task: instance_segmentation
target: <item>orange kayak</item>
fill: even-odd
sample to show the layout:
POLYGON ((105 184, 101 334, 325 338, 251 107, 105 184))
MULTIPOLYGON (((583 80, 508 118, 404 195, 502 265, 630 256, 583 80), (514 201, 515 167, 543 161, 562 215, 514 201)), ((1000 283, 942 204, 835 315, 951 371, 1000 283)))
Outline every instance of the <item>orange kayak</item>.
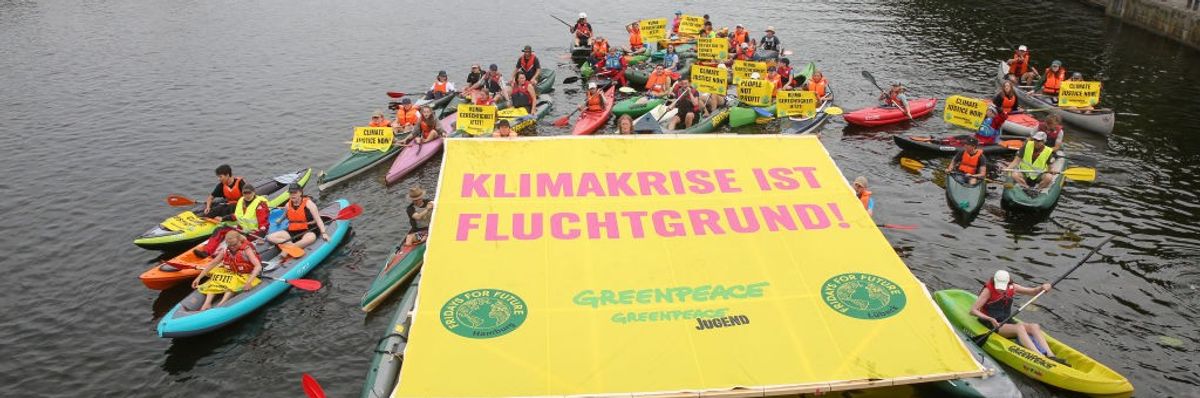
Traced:
MULTIPOLYGON (((200 274, 202 267, 206 265, 209 260, 199 258, 190 249, 175 257, 153 266, 140 275, 140 279, 145 286, 154 290, 165 290, 182 281, 190 281, 200 274)), ((206 242, 202 242, 194 248, 203 248, 206 242)))

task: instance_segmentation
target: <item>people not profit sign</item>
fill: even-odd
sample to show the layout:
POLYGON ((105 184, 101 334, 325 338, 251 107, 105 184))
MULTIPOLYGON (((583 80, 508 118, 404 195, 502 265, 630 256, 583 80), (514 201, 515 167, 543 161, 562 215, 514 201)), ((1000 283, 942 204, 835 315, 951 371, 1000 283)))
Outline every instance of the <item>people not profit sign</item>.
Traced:
POLYGON ((747 105, 759 107, 764 107, 769 105, 775 85, 768 81, 760 79, 743 79, 737 85, 737 93, 739 100, 747 105))
POLYGON ((481 105, 459 104, 457 114, 457 128, 463 130, 472 135, 478 135, 491 133, 494 127, 496 120, 496 106, 492 105, 481 105))
POLYGON ((1101 82, 1095 81, 1062 81, 1058 97, 1058 106, 1063 107, 1079 107, 1094 106, 1099 103, 1101 87, 1101 82))
POLYGON ((726 70, 715 67, 711 67, 699 65, 692 65, 690 77, 692 84, 700 92, 718 95, 723 95, 727 94, 729 84, 726 70))
POLYGON ((391 147, 394 136, 392 127, 355 127, 351 147, 351 151, 362 151, 366 152, 373 151, 388 151, 391 147))
POLYGON ((815 92, 804 90, 787 90, 777 92, 777 117, 790 117, 797 116, 807 118, 813 116, 817 107, 818 99, 815 92))
POLYGON ((639 28, 642 41, 648 44, 667 39, 667 30, 666 26, 667 22, 666 18, 659 18, 657 19, 644 19, 639 22, 639 28))
POLYGON ((943 115, 945 122, 958 126, 977 131, 986 117, 989 101, 957 95, 952 95, 946 99, 943 115))

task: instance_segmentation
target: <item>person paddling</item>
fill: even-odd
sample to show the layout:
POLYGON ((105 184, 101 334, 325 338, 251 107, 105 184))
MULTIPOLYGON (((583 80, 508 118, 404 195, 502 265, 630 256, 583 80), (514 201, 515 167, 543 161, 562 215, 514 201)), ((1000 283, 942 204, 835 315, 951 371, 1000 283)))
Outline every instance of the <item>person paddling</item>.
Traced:
POLYGON ((599 91, 597 84, 593 82, 588 84, 586 95, 585 104, 578 107, 581 112, 594 113, 602 112, 607 106, 607 100, 604 95, 599 91))
POLYGON ((258 277, 262 270, 261 261, 253 245, 239 231, 231 231, 225 235, 226 249, 221 251, 208 263, 191 283, 191 287, 206 295, 205 300, 199 311, 209 310, 216 295, 221 294, 221 299, 217 306, 223 305, 237 293, 247 291, 260 283, 258 277), (208 281, 202 284, 199 282, 208 275, 208 281))
POLYGON ((523 74, 528 81, 533 82, 537 82, 540 78, 541 66, 540 61, 534 53, 532 47, 528 45, 523 47, 522 55, 518 58, 514 74, 514 81, 518 74, 523 74))
POLYGON ((232 231, 236 231, 259 239, 266 235, 269 225, 268 219, 270 211, 267 199, 256 193, 255 188, 252 184, 246 183, 243 187, 242 197, 238 199, 232 213, 223 217, 222 221, 233 222, 235 226, 218 228, 208 240, 203 248, 193 249, 193 254, 199 258, 207 258, 210 253, 215 253, 224 239, 226 234, 232 231))
POLYGON ((268 235, 267 239, 270 243, 278 245, 291 241, 298 247, 303 248, 309 246, 317 240, 317 234, 312 231, 312 227, 316 226, 321 238, 328 241, 329 237, 325 227, 325 223, 321 220, 319 210, 309 196, 303 194, 303 188, 299 185, 294 183, 289 185, 289 200, 284 203, 285 216, 288 222, 287 228, 268 235))
POLYGON ((512 86, 508 95, 510 102, 510 106, 516 108, 524 108, 530 114, 534 114, 534 104, 536 104, 537 98, 536 88, 532 82, 526 79, 526 75, 522 74, 518 74, 515 81, 512 86))
POLYGON ((886 93, 881 93, 879 99, 884 107, 897 107, 903 110, 906 115, 910 115, 911 113, 908 103, 908 99, 905 93, 906 89, 904 85, 901 82, 897 81, 892 83, 890 90, 886 93))
POLYGON ((1061 116, 1057 114, 1051 114, 1038 124, 1037 131, 1046 133, 1046 145, 1054 149, 1056 152, 1061 154, 1061 146, 1065 138, 1065 133, 1063 129, 1062 120, 1061 116))
POLYGON ((1054 181, 1056 172, 1050 168, 1054 158, 1054 150, 1045 144, 1046 138, 1046 132, 1036 131, 1008 165, 1007 168, 1012 169, 1012 179, 1018 184, 1025 188, 1030 188, 1030 183, 1037 183, 1036 188, 1045 189, 1054 181))
POLYGON ((604 61, 604 70, 608 71, 611 79, 622 87, 628 86, 628 83, 625 77, 625 71, 628 66, 628 60, 620 54, 619 49, 612 48, 604 61))
POLYGON ((667 111, 673 109, 677 109, 677 114, 668 122, 668 130, 676 130, 682 121, 684 129, 691 127, 696 120, 701 101, 694 87, 689 84, 686 75, 681 77, 679 83, 675 84, 678 91, 675 92, 676 99, 671 105, 667 107, 667 111))
POLYGON ((434 82, 426 94, 426 99, 436 100, 443 98, 456 92, 454 84, 448 80, 447 71, 443 70, 438 72, 434 82))
POLYGON ((982 150, 979 149, 977 140, 973 137, 966 137, 964 144, 964 149, 958 152, 947 167, 945 171, 962 184, 967 185, 973 185, 986 176, 987 168, 987 159, 982 150))
POLYGON ((593 41, 591 57, 590 61, 597 69, 601 69, 603 67, 603 63, 609 52, 609 44, 606 38, 600 37, 596 37, 593 41))
POLYGON ((495 131, 493 132, 492 136, 498 138, 514 138, 518 137, 517 132, 511 129, 510 122, 506 119, 502 119, 497 122, 497 126, 495 131))
POLYGON ((1035 323, 1017 322, 1008 318, 1012 312, 1012 304, 1016 293, 1031 296, 1051 290, 1051 284, 1045 283, 1036 287, 1025 287, 1011 281, 1009 273, 1004 270, 997 270, 991 279, 985 283, 976 300, 972 305, 970 313, 978 319, 980 323, 989 328, 999 327, 997 333, 1006 338, 1016 338, 1021 345, 1030 350, 1039 353, 1056 362, 1069 366, 1066 361, 1056 357, 1047 342, 1044 333, 1039 324, 1035 323), (1007 323, 1003 325, 999 323, 1008 319, 1007 323))
POLYGON ((228 215, 233 210, 233 206, 241 197, 245 190, 244 186, 246 185, 242 177, 237 177, 233 176, 231 166, 222 164, 215 169, 215 173, 219 182, 205 201, 205 207, 200 216, 212 218, 228 215), (214 202, 218 198, 223 198, 225 202, 214 202))
POLYGON ((410 230, 405 239, 405 245, 408 246, 419 244, 425 242, 428 238, 428 232, 434 206, 433 202, 425 200, 425 190, 418 186, 410 187, 408 197, 411 202, 406 208, 406 213, 410 222, 410 230))
POLYGON ((868 187, 868 179, 864 176, 857 176, 852 185, 855 191, 856 196, 863 205, 869 216, 873 217, 873 213, 875 206, 875 202, 872 197, 872 193, 868 187))
POLYGON ((574 26, 570 27, 570 32, 575 36, 575 46, 579 47, 588 45, 591 41, 593 35, 592 25, 588 22, 586 13, 580 12, 577 20, 574 26))

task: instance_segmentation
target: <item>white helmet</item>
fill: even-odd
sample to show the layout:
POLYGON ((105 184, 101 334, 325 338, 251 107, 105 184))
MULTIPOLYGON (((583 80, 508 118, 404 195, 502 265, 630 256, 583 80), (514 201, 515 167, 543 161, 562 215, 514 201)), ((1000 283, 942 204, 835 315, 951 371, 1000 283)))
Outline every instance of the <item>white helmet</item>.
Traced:
POLYGON ((587 89, 595 89, 598 87, 596 83, 594 82, 590 82, 587 87, 589 88, 587 89))
POLYGON ((1027 51, 1027 47, 1025 45, 1021 45, 1018 47, 1018 51, 1027 51))
POLYGON ((579 14, 579 18, 583 19, 587 18, 587 14, 584 12, 580 12, 579 14))

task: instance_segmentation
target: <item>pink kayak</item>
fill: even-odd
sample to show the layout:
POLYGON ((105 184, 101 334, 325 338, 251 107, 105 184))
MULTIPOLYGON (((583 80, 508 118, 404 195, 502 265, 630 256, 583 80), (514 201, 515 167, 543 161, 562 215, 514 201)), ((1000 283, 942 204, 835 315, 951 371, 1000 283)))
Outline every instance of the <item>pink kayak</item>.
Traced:
MULTIPOLYGON (((874 127, 908 120, 908 117, 903 110, 896 107, 872 107, 845 113, 843 117, 848 123, 859 126, 874 127)), ((937 98, 922 98, 908 101, 911 115, 913 119, 931 114, 937 104, 937 98)))
POLYGON ((1032 135, 1039 125, 1039 121, 1028 113, 1021 113, 1019 114, 1010 114, 1001 127, 1001 129, 1005 132, 1023 136, 1028 136, 1032 135))
MULTIPOLYGON (((385 178, 386 182, 389 184, 395 183, 429 160, 441 151, 443 143, 443 138, 437 138, 431 141, 423 143, 419 145, 415 144, 403 148, 389 170, 385 178)), ((454 114, 442 119, 441 125, 445 132, 453 132, 452 126, 458 115, 454 114)))
POLYGON ((572 132, 573 135, 590 135, 604 126, 611 116, 614 103, 615 85, 603 93, 606 106, 601 112, 591 112, 583 111, 577 120, 574 128, 572 132))

